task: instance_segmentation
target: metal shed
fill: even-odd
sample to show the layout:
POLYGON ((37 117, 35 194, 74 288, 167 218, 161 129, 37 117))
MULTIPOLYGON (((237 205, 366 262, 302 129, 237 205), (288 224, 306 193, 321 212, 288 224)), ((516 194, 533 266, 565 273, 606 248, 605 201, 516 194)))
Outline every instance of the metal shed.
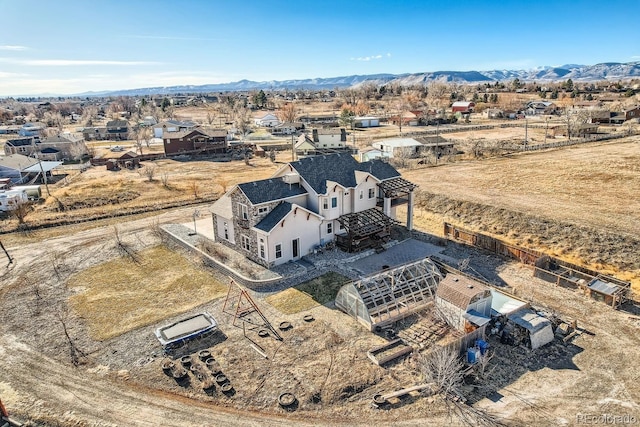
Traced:
POLYGON ((394 322, 410 315, 424 308, 433 301, 434 296, 437 285, 442 278, 440 271, 430 259, 426 258, 419 261, 390 269, 344 285, 338 292, 335 303, 338 308, 353 317, 373 331, 378 327, 394 322))
POLYGON ((551 323, 549 320, 528 309, 524 309, 511 314, 507 316, 508 320, 527 331, 531 349, 534 350, 554 340, 554 334, 551 323))

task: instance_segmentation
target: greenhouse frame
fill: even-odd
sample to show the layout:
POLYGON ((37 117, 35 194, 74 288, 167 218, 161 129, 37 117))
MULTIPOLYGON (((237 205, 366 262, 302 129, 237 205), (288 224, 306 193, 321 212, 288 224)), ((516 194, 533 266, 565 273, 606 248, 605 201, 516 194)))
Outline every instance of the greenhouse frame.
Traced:
POLYGON ((419 261, 407 264, 375 274, 347 284, 341 287, 336 296, 335 305, 347 314, 353 317, 372 331, 376 330, 383 326, 402 319, 425 308, 434 301, 434 297, 438 283, 442 278, 441 272, 428 257, 419 261))

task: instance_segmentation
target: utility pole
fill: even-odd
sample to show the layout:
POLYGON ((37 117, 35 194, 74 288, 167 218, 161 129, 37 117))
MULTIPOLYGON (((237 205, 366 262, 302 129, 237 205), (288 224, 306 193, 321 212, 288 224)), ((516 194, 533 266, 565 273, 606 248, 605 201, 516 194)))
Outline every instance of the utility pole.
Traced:
POLYGON ((546 144, 548 130, 548 126, 549 118, 548 116, 545 121, 546 123, 545 130, 545 134, 544 143, 546 144))
POLYGON ((524 142, 525 148, 528 142, 528 120, 529 119, 525 118, 525 137, 524 142))
POLYGON ((294 134, 291 134, 291 148, 292 162, 295 161, 295 149, 294 138, 294 134))

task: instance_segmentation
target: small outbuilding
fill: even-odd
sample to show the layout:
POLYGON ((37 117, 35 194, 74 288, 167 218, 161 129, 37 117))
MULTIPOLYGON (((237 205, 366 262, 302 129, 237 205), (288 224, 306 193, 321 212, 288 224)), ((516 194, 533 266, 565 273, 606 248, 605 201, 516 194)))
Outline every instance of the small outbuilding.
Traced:
POLYGON ((546 318, 541 316, 529 309, 523 309, 511 314, 507 316, 508 321, 514 326, 509 333, 514 337, 516 345, 522 344, 534 350, 554 340, 554 334, 551 322, 546 318))
POLYGON ((614 308, 618 308, 623 303, 627 301, 630 293, 630 282, 623 282, 610 277, 597 276, 587 284, 587 292, 591 298, 605 303, 614 308))
POLYGON ((433 300, 436 287, 442 277, 440 271, 430 259, 425 259, 381 272, 347 284, 341 287, 335 299, 336 307, 353 317, 372 331, 376 330, 386 325, 402 319, 427 307, 433 300))
POLYGON ((436 294, 436 307, 448 323, 456 329, 469 333, 480 327, 484 327, 491 321, 492 294, 489 287, 479 282, 468 277, 450 273, 448 273, 444 279, 439 283, 436 294))

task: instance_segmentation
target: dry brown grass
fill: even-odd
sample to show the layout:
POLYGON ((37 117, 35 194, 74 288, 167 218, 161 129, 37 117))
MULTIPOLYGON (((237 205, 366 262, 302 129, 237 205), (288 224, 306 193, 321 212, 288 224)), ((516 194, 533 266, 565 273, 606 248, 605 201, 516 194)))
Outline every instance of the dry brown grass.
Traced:
POLYGON ((83 271, 73 277, 67 282, 67 286, 76 293, 70 299, 71 306, 87 323, 91 337, 100 341, 115 337, 137 328, 157 322, 173 315, 181 313, 207 302, 219 298, 225 294, 227 287, 205 272, 194 267, 187 259, 163 246, 159 246, 138 253, 140 263, 135 263, 126 258, 120 258, 83 271))
POLYGON ((264 300, 284 314, 293 314, 308 310, 334 300, 340 288, 350 280, 346 277, 334 272, 330 272, 323 275, 305 282, 299 285, 294 288, 290 288, 268 297, 264 300))
POLYGON ((419 209, 415 218, 417 227, 441 235, 443 221, 449 221, 522 246, 543 251, 568 261, 587 266, 632 282, 635 289, 640 289, 640 224, 638 217, 640 202, 635 195, 640 185, 640 145, 628 142, 578 148, 482 161, 460 163, 436 168, 406 171, 405 177, 421 186, 419 209))

